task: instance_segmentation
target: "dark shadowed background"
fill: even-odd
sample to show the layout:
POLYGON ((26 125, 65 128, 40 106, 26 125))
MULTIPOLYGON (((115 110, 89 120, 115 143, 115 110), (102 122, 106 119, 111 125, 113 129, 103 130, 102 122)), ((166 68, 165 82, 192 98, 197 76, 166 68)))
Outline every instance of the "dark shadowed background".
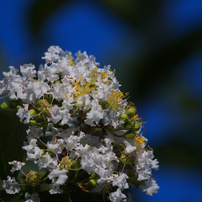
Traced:
MULTIPOLYGON (((10 0, 0 2, 0 71, 8 71, 8 66, 12 65, 17 68, 26 63, 33 63, 37 67, 44 62, 41 58, 50 45, 58 45, 64 50, 71 51, 74 55, 78 50, 87 51, 88 55, 94 54, 101 67, 110 64, 112 69, 116 69, 116 76, 122 85, 121 90, 130 93, 130 100, 137 106, 138 112, 146 123, 144 136, 149 139, 148 143, 154 150, 155 157, 159 160, 160 170, 152 172, 160 187, 159 193, 151 197, 138 191, 133 195, 134 201, 143 202, 202 202, 202 134, 201 130, 202 120, 202 0, 93 0, 74 1, 64 0, 10 0)), ((1 73, 0 79, 4 78, 1 73)), ((136 189, 132 188, 131 193, 136 189)))

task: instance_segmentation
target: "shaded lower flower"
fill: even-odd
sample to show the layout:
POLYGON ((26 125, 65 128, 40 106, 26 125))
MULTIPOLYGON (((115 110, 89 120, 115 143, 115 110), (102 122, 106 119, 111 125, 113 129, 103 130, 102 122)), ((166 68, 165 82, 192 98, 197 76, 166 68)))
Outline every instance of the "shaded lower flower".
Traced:
POLYGON ((12 194, 19 193, 21 189, 19 185, 16 181, 14 177, 12 178, 9 176, 7 176, 7 180, 3 180, 3 185, 2 185, 8 194, 12 194))

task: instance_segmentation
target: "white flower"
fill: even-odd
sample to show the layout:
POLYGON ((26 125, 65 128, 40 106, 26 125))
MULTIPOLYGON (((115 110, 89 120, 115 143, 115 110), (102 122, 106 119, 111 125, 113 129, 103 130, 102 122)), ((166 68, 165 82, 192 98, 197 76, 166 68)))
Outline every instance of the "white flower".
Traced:
POLYGON ((126 195, 121 192, 120 188, 119 187, 116 191, 109 194, 109 199, 113 202, 117 202, 126 201, 126 195))
POLYGON ((80 96, 77 101, 79 109, 87 110, 91 108, 91 102, 90 97, 87 93, 86 95, 80 96))
POLYGON ((27 192, 25 194, 25 199, 28 199, 24 202, 40 202, 39 194, 37 193, 32 194, 32 195, 27 192))
POLYGON ((90 112, 88 113, 87 114, 86 118, 85 123, 92 126, 95 126, 95 122, 97 125, 102 118, 103 118, 104 114, 104 112, 101 106, 99 105, 98 100, 93 100, 91 104, 92 104, 92 107, 90 112))
POLYGON ((43 134, 42 129, 44 129, 39 127, 33 126, 29 126, 29 128, 30 129, 26 130, 28 136, 29 136, 33 138, 38 138, 43 136, 43 134))
POLYGON ((37 163, 38 163, 38 166, 41 170, 41 168, 56 167, 58 163, 57 164, 57 159, 51 158, 51 157, 48 152, 44 155, 43 156, 39 156, 41 157, 36 161, 34 162, 37 163))
POLYGON ((112 185, 114 186, 118 186, 120 189, 121 190, 128 189, 129 187, 128 182, 127 184, 127 179, 130 178, 126 175, 128 174, 122 173, 119 172, 119 176, 117 178, 116 174, 114 178, 112 181, 112 185))
POLYGON ((33 80, 30 80, 32 81, 28 81, 30 82, 28 83, 26 91, 27 97, 28 98, 24 99, 24 101, 30 103, 34 103, 35 100, 40 98, 42 96, 41 87, 41 82, 37 82, 33 80))
POLYGON ((24 91, 24 88, 22 84, 21 83, 17 83, 17 82, 12 81, 8 84, 8 88, 6 88, 10 91, 9 94, 11 96, 8 96, 12 99, 19 99, 17 98, 21 99, 25 99, 26 98, 26 94, 22 91, 24 91))
POLYGON ((26 124, 28 124, 30 120, 31 116, 28 110, 29 105, 27 104, 23 104, 24 108, 19 108, 16 114, 20 119, 20 121, 26 124))
POLYGON ((49 51, 45 53, 45 57, 43 57, 41 58, 46 60, 46 63, 56 62, 59 58, 60 60, 60 55, 59 55, 62 51, 62 49, 58 46, 50 46, 48 50, 49 51))
POLYGON ((28 145, 21 147, 27 151, 27 156, 26 160, 34 160, 38 159, 41 155, 41 150, 40 148, 36 146, 37 139, 32 138, 28 136, 29 144, 30 145, 28 145))
POLYGON ((7 193, 10 194, 12 194, 19 193, 19 192, 21 189, 17 182, 16 181, 14 177, 12 178, 9 176, 7 176, 7 180, 3 180, 3 185, 2 185, 7 193))
POLYGON ((156 193, 157 193, 160 187, 158 186, 155 179, 154 178, 150 178, 152 179, 147 180, 143 183, 145 183, 145 185, 140 185, 139 188, 140 188, 142 192, 145 192, 146 190, 146 194, 151 196, 156 193))
POLYGON ((20 67, 20 70, 22 74, 26 77, 30 79, 35 77, 36 75, 36 70, 34 70, 35 68, 36 67, 32 64, 24 64, 24 65, 20 67))
POLYGON ((16 161, 15 160, 11 162, 7 162, 11 165, 13 165, 11 170, 10 170, 12 173, 16 171, 21 170, 21 167, 25 165, 25 163, 24 162, 16 161))
POLYGON ((50 190, 49 191, 50 194, 62 194, 63 192, 64 191, 60 189, 60 185, 52 184, 50 184, 49 187, 50 190))
POLYGON ((64 169, 62 170, 57 170, 55 169, 51 171, 49 175, 49 179, 53 179, 51 180, 53 181, 55 185, 63 185, 66 181, 68 178, 67 173, 68 171, 64 169))
POLYGON ((158 169, 158 164, 157 166, 158 161, 156 160, 152 160, 154 157, 153 152, 148 150, 149 151, 144 151, 137 155, 138 159, 137 157, 136 166, 136 170, 138 174, 138 179, 137 179, 138 181, 145 180, 149 179, 150 178, 152 174, 152 170, 150 169, 158 169))

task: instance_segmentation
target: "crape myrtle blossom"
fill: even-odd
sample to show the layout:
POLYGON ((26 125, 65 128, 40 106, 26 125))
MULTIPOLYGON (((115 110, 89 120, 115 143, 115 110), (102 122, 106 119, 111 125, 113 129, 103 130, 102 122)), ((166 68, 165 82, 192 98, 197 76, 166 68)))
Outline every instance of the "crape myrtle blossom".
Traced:
POLYGON ((33 64, 26 64, 21 66, 19 71, 10 65, 10 72, 3 72, 4 77, 0 84, 0 96, 9 98, 9 106, 5 103, 0 104, 2 109, 16 109, 20 121, 28 126, 27 133, 27 139, 22 147, 26 152, 27 156, 26 161, 32 161, 39 170, 31 170, 27 173, 22 172, 22 167, 26 163, 15 160, 9 163, 12 167, 11 172, 20 170, 24 175, 26 179, 24 184, 18 184, 15 179, 8 176, 8 179, 3 181, 3 186, 7 193, 12 194, 18 193, 21 189, 20 186, 28 185, 33 187, 33 194, 25 193, 25 201, 36 202, 40 201, 40 193, 34 192, 36 186, 49 184, 49 194, 62 194, 65 186, 71 187, 71 184, 80 188, 83 192, 102 194, 105 199, 115 202, 124 201, 132 201, 131 196, 127 196, 124 191, 131 185, 135 186, 150 195, 157 193, 159 188, 154 177, 152 175, 152 170, 158 170, 158 160, 154 159, 153 150, 147 144, 147 140, 142 134, 142 119, 137 113, 136 106, 132 103, 127 101, 128 93, 124 94, 120 89, 120 85, 115 76, 115 72, 110 69, 110 65, 99 68, 94 56, 88 56, 86 52, 78 52, 75 59, 71 52, 63 51, 59 46, 51 46, 45 54, 46 63, 40 66, 38 72, 33 64))

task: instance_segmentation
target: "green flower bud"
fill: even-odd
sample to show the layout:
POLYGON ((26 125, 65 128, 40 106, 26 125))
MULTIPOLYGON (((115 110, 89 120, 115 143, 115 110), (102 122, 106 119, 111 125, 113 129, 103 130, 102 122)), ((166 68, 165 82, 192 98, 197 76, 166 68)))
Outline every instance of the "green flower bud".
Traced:
POLYGON ((53 95, 52 94, 46 94, 44 95, 44 99, 46 99, 50 105, 51 101, 52 103, 53 95))
POLYGON ((100 179, 100 176, 96 173, 92 173, 90 177, 90 179, 95 179, 96 180, 100 179))
POLYGON ((37 125, 37 124, 36 120, 30 120, 29 124, 32 125, 37 125))
POLYGON ((3 109, 8 109, 9 108, 7 104, 4 102, 2 103, 1 103, 0 107, 3 109))
POLYGON ((49 117, 48 112, 47 114, 47 110, 49 110, 49 108, 42 108, 41 111, 44 116, 49 117))
POLYGON ((70 164, 66 164, 65 166, 65 170, 69 170, 71 167, 71 165, 70 164))
POLYGON ((41 113, 37 115, 36 118, 39 119, 43 119, 43 115, 41 113))
POLYGON ((45 151, 43 150, 41 150, 42 155, 45 155, 45 151))
POLYGON ((135 135, 136 134, 132 133, 132 130, 130 130, 124 134, 124 137, 127 139, 134 139, 135 135))
POLYGON ((125 154, 122 153, 119 160, 119 163, 124 164, 128 163, 127 162, 127 159, 125 155, 125 154))
POLYGON ((136 108, 132 106, 128 107, 128 108, 125 113, 126 113, 126 115, 130 116, 128 117, 133 117, 136 113, 136 108))
POLYGON ((22 106, 18 105, 17 105, 16 109, 24 108, 22 106))
POLYGON ((30 109, 29 111, 31 116, 33 116, 37 114, 38 113, 34 110, 36 109, 30 109))
MULTIPOLYGON (((73 164, 70 166, 74 169, 77 169, 81 167, 79 163, 80 162, 75 161, 74 164, 73 164)), ((70 158, 70 160, 71 160, 71 159, 70 158)))
POLYGON ((132 129, 135 125, 135 121, 133 119, 131 120, 127 123, 124 125, 124 129, 132 129))
POLYGON ((96 181, 94 179, 90 179, 87 184, 87 189, 91 189, 95 188, 96 184, 96 181))
POLYGON ((61 106, 60 110, 64 110, 66 108, 62 107, 61 106))
POLYGON ((61 170, 65 169, 64 168, 64 164, 61 164, 60 167, 61 170))
POLYGON ((124 122, 127 123, 128 121, 128 116, 125 114, 120 114, 119 120, 124 122))
POLYGON ((135 127, 133 129, 134 131, 138 131, 139 130, 141 125, 140 124, 139 122, 135 122, 135 127))

